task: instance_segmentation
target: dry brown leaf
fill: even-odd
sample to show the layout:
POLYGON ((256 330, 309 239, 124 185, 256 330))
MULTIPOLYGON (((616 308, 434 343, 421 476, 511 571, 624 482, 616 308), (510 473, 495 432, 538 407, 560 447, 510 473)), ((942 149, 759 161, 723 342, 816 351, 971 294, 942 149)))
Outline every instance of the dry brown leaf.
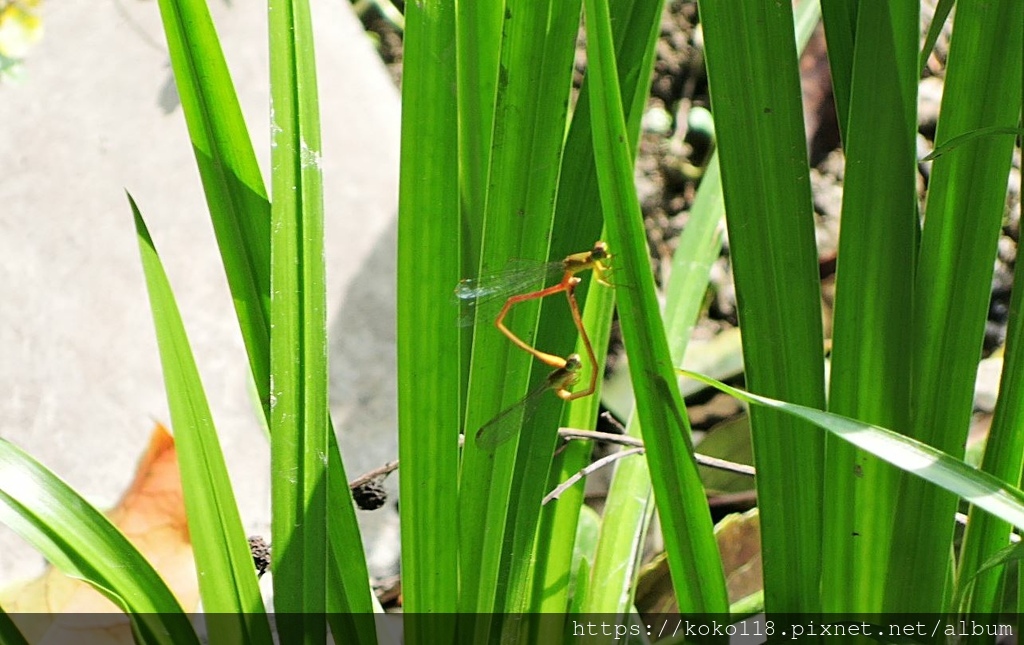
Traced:
MULTIPOLYGON (((185 611, 195 611, 199 602, 198 585, 188 531, 174 439, 163 425, 157 423, 145 454, 141 458, 133 481, 117 505, 107 515, 161 575, 185 611)), ((116 606, 86 583, 69 578, 51 565, 38 579, 0 591, 0 603, 12 616, 30 642, 131 643, 132 639, 127 620, 116 606), (53 624, 46 624, 37 616, 23 622, 18 614, 51 614, 53 624), (85 614, 111 614, 107 617, 85 614), (65 614, 64 620, 55 614, 65 614)))
POLYGON ((758 510, 756 507, 742 514, 729 514, 716 526, 715 535, 722 558, 730 602, 735 602, 763 589, 760 543, 760 531, 758 510))
MULTIPOLYGON (((758 511, 756 507, 742 514, 731 514, 722 519, 715 527, 715 537, 722 559, 730 604, 736 602, 762 589, 763 585, 760 546, 760 532, 758 511)), ((644 615, 669 614, 679 612, 671 580, 666 553, 661 553, 642 568, 639 574, 635 599, 636 608, 644 615)))
POLYGON ((634 601, 636 608, 644 617, 665 614, 678 613, 678 608, 670 575, 667 554, 661 552, 648 563, 641 567, 638 577, 634 601))
POLYGON ((157 424, 146 452, 141 461, 134 480, 118 504, 108 515, 160 574, 185 610, 194 612, 199 602, 198 583, 188 529, 176 452, 173 438, 162 424, 157 424))

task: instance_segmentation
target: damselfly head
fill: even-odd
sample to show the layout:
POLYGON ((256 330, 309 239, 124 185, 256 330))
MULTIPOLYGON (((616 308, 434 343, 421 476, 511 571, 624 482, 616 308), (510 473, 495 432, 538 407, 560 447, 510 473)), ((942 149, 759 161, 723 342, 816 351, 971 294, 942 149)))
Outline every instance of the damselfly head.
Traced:
POLYGON ((573 373, 579 371, 582 366, 582 360, 579 354, 573 353, 567 357, 565 365, 563 369, 567 372, 573 373))

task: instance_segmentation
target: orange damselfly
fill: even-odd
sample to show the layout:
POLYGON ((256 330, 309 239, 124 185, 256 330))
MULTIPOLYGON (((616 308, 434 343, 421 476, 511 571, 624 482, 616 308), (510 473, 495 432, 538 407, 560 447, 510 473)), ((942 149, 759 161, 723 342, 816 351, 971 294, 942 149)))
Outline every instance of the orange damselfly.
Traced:
POLYGON ((485 304, 503 297, 507 298, 495 321, 496 327, 516 345, 547 365, 558 370, 566 367, 567 359, 539 350, 522 340, 505 325, 504 320, 513 306, 525 301, 542 298, 561 292, 565 293, 575 325, 583 341, 592 368, 589 387, 576 398, 591 394, 596 390, 597 368, 597 359, 583 325, 574 290, 581 280, 577 274, 586 270, 592 270, 597 281, 606 286, 610 286, 605 276, 610 269, 603 263, 611 257, 606 243, 598 240, 591 250, 569 255, 560 261, 545 263, 518 261, 509 268, 500 272, 462 281, 456 286, 455 296, 466 305, 467 313, 462 319, 464 323, 472 324, 476 310, 485 304), (560 276, 560 281, 552 286, 543 287, 560 276))
POLYGON ((582 362, 579 354, 573 354, 562 360, 564 365, 551 372, 543 383, 517 402, 501 412, 476 431, 475 439, 478 447, 484 450, 492 451, 512 437, 516 431, 528 422, 545 392, 551 390, 562 400, 573 400, 590 394, 593 392, 582 391, 574 393, 570 390, 578 381, 582 362))

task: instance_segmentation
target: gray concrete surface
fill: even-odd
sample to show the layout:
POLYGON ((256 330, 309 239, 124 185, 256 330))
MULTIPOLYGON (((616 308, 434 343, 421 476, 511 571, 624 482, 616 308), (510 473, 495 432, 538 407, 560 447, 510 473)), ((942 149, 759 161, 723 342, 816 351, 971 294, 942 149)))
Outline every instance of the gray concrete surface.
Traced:
MULTIPOLYGON (((0 405, 0 435, 20 445, 102 508, 113 505, 130 480, 155 420, 169 423, 158 353, 125 190, 130 190, 147 220, 174 287, 207 391, 248 532, 269 534, 269 457, 267 441, 258 420, 243 350, 171 75, 157 4, 151 0, 48 0, 43 6, 45 38, 29 55, 22 85, 0 85, 0 405)), ((398 96, 345 0, 312 0, 318 55, 323 139, 331 343, 332 406, 350 478, 395 457, 394 253, 399 121, 398 96)), ((269 163, 266 2, 209 0, 266 179, 269 163)), ((364 513, 372 569, 381 574, 396 565, 397 523, 393 503, 386 512, 364 513)), ((43 560, 5 528, 0 535, 0 584, 38 572, 43 560)))

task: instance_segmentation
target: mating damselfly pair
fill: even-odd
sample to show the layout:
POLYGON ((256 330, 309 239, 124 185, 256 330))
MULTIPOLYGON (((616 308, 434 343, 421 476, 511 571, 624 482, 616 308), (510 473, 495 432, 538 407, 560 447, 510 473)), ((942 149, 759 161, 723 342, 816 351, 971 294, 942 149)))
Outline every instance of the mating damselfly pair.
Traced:
POLYGON ((611 286, 605 277, 610 270, 605 262, 611 259, 607 244, 599 241, 588 251, 569 255, 560 261, 544 263, 531 263, 520 261, 504 271, 461 281, 456 287, 455 295, 470 310, 465 322, 473 323, 475 311, 486 303, 507 298, 495 321, 496 327, 516 345, 553 369, 542 385, 483 425, 476 433, 477 446, 491 451, 513 436, 524 415, 516 413, 523 408, 531 408, 548 389, 564 400, 573 400, 592 395, 596 390, 598 371, 597 359, 583 324, 574 289, 582 280, 577 274, 592 269, 596 282, 606 286, 611 286), (573 320, 583 342, 591 367, 589 385, 584 389, 574 392, 570 389, 578 383, 582 360, 577 353, 565 358, 539 350, 521 339, 506 326, 504 321, 509 312, 516 304, 557 294, 565 293, 573 320), (560 281, 552 286, 544 286, 560 276, 560 281))

